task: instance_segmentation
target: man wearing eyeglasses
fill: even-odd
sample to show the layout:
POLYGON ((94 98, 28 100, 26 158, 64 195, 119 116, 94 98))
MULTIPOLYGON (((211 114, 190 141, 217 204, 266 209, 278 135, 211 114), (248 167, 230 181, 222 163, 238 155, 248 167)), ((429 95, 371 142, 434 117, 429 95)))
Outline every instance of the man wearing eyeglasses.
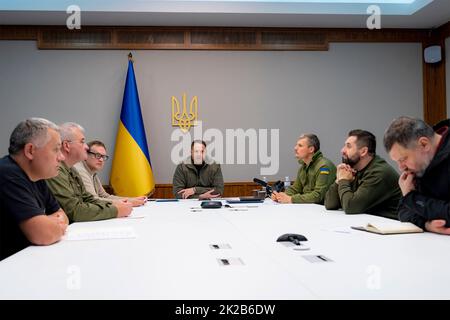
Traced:
POLYGON ((130 198, 128 198, 111 195, 104 190, 98 174, 103 168, 105 163, 109 158, 106 151, 106 148, 103 142, 96 140, 87 143, 89 148, 87 152, 88 156, 86 160, 79 162, 73 166, 78 172, 83 182, 87 192, 93 195, 97 199, 110 201, 114 203, 117 201, 129 201, 134 206, 140 206, 144 204, 146 200, 145 196, 130 198))
POLYGON ((77 163, 87 159, 87 153, 88 147, 85 142, 84 129, 78 124, 69 122, 61 125, 60 130, 62 145, 61 149, 65 159, 61 163, 58 176, 47 180, 47 184, 58 202, 64 210, 69 218, 70 222, 94 221, 128 216, 132 212, 132 207, 131 203, 123 201, 116 201, 114 204, 109 201, 100 200, 95 198, 89 193, 85 189, 83 182, 77 171, 72 167, 77 163))

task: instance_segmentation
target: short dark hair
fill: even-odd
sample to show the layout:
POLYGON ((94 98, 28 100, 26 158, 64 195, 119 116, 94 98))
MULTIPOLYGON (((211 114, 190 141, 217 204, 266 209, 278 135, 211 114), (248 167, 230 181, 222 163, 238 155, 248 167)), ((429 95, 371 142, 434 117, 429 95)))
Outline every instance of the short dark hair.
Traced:
POLYGON ((434 131, 433 128, 422 120, 409 117, 403 116, 393 120, 389 126, 386 130, 384 136, 384 145, 387 152, 391 150, 393 145, 396 143, 405 148, 409 148, 421 137, 426 137, 431 139, 434 135, 434 131))
POLYGON ((203 144, 206 149, 206 142, 202 140, 193 140, 191 144, 191 149, 192 149, 195 143, 202 144, 203 144))
POLYGON ((314 152, 318 152, 316 151, 320 150, 320 141, 318 137, 314 134, 310 133, 306 134, 302 134, 299 138, 300 139, 307 138, 308 142, 308 146, 311 147, 311 146, 314 147, 314 152))
POLYGON ((41 147, 45 145, 50 139, 50 135, 48 133, 48 129, 53 129, 59 133, 59 127, 52 122, 46 119, 40 118, 28 118, 17 125, 11 134, 10 138, 10 142, 9 146, 8 151, 10 155, 15 155, 19 153, 19 151, 23 149, 27 143, 33 142, 37 147, 41 147))
POLYGON ((348 137, 353 136, 357 137, 356 144, 358 148, 367 147, 368 149, 368 154, 372 156, 376 155, 376 138, 372 133, 365 130, 357 129, 353 129, 355 130, 351 130, 348 134, 348 137))
POLYGON ((95 145, 100 146, 104 148, 106 151, 106 147, 104 143, 98 140, 94 140, 87 143, 87 144, 90 150, 91 148, 91 147, 95 145))

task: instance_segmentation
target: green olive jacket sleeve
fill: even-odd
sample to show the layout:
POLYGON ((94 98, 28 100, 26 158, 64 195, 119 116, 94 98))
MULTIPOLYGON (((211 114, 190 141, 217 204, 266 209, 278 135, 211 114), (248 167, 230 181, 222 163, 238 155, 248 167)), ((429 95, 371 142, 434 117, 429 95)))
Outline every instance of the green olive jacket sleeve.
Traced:
POLYGON ((331 161, 324 157, 320 151, 316 151, 311 162, 308 166, 304 162, 299 161, 302 165, 298 172, 297 177, 293 185, 286 190, 286 194, 290 196, 292 203, 310 203, 323 204, 325 195, 330 185, 333 183, 336 178, 336 167, 331 161))
POLYGON ((58 176, 50 179, 46 180, 47 184, 58 202, 69 218, 70 223, 71 222, 94 221, 108 219, 117 217, 117 208, 108 201, 105 201, 96 199, 89 193, 85 189, 82 181, 76 170, 67 167, 63 161, 60 166, 58 176))
POLYGON ((362 171, 357 173, 354 181, 342 180, 332 185, 325 196, 325 207, 329 210, 338 209, 342 207, 347 214, 354 214, 365 213, 383 216, 390 218, 397 219, 397 209, 401 194, 398 184, 398 175, 392 167, 379 157, 375 156, 373 160, 362 171))

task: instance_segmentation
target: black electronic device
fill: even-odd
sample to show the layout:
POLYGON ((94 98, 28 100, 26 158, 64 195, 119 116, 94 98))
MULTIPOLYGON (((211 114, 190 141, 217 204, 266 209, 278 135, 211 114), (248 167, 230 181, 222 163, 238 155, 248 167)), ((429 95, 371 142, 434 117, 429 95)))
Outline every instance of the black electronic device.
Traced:
POLYGON ((278 236, 277 242, 291 242, 297 245, 300 245, 300 241, 307 241, 307 239, 305 236, 298 234, 290 233, 286 233, 288 234, 284 234, 279 237, 278 236))
POLYGON ((202 208, 207 209, 217 209, 222 207, 222 202, 220 201, 202 201, 201 206, 202 208))
POLYGON ((266 189, 266 196, 269 197, 272 195, 273 191, 280 192, 284 192, 285 190, 284 184, 283 182, 279 180, 275 182, 273 186, 271 186, 266 182, 257 178, 254 178, 253 181, 259 185, 260 185, 266 189))

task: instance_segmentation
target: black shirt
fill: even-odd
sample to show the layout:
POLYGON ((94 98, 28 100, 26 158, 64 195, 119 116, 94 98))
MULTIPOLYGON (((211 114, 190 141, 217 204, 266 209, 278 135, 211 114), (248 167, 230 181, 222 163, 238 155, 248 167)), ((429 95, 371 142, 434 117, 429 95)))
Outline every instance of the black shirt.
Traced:
POLYGON ((415 189, 404 196, 401 200, 399 206, 399 217, 401 221, 407 222, 411 222, 424 229, 427 221, 441 219, 446 221, 446 227, 450 227, 450 134, 449 130, 450 124, 450 119, 447 119, 434 126, 434 130, 443 137, 437 149, 436 153, 421 177, 415 177, 415 189))
POLYGON ((59 210, 60 207, 48 188, 45 180, 40 180, 36 182, 31 181, 25 173, 10 156, 6 156, 0 159, 0 260, 1 260, 25 248, 31 244, 22 232, 19 226, 21 222, 38 215, 47 214, 51 214, 59 210))
POLYGON ((200 170, 202 169, 205 164, 205 161, 202 162, 202 164, 195 164, 192 158, 191 159, 191 163, 195 166, 197 173, 198 176, 200 174, 200 170))

